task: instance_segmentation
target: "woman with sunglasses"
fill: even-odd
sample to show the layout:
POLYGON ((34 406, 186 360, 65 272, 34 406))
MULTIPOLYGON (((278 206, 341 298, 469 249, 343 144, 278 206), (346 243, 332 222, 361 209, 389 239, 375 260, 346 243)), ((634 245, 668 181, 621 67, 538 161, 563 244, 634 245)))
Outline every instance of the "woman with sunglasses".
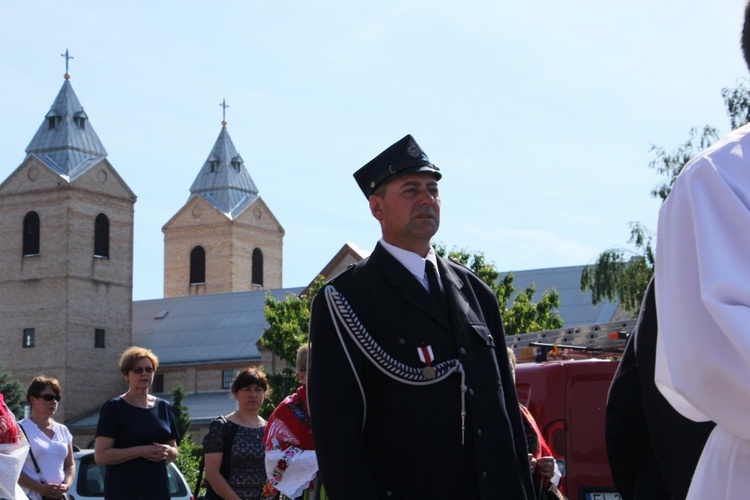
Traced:
POLYGON ((26 459, 19 479, 19 483, 28 497, 33 500, 39 500, 43 498, 61 498, 72 486, 75 476, 75 467, 72 443, 72 435, 66 426, 57 422, 52 418, 58 408, 62 390, 58 380, 51 377, 37 376, 32 381, 27 391, 27 397, 31 410, 30 416, 20 421, 19 424, 26 436, 30 445, 30 452, 26 459))
POLYGON ((167 470, 167 464, 175 460, 178 454, 176 442, 179 436, 170 402, 148 394, 158 367, 158 359, 151 350, 140 347, 129 347, 120 357, 120 369, 129 387, 127 392, 105 403, 101 410, 95 438, 95 462, 100 465, 107 465, 107 473, 105 477, 105 500, 153 499, 158 500, 170 498, 167 470))

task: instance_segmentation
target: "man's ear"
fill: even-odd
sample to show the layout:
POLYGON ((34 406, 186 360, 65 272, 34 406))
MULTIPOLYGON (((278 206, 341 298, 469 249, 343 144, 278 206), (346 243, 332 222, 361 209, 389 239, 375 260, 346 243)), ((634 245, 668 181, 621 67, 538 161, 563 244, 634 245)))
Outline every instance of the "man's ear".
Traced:
POLYGON ((370 209, 373 216, 379 221, 383 221, 383 206, 382 208, 383 199, 377 195, 373 194, 369 198, 370 209))

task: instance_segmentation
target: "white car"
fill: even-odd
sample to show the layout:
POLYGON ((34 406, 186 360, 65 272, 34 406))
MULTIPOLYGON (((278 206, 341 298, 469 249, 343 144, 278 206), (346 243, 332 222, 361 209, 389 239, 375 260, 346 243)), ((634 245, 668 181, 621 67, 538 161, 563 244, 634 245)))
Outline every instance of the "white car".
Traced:
MULTIPOLYGON (((76 476, 73 488, 69 492, 76 500, 85 499, 104 499, 104 478, 106 471, 106 466, 98 466, 94 460, 94 449, 75 451, 74 456, 76 468, 76 476)), ((195 500, 184 477, 174 464, 170 463, 167 468, 171 499, 184 500, 195 500)))

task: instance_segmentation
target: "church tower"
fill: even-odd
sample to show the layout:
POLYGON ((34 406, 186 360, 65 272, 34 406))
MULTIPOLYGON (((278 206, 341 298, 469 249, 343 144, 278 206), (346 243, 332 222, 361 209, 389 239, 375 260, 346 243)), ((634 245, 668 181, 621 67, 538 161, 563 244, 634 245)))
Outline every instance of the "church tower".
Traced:
POLYGON ((190 195, 186 203, 163 227, 165 246, 164 292, 166 298, 192 295, 228 293, 282 287, 282 249, 284 230, 263 200, 233 143, 226 128, 226 121, 222 121, 222 127, 213 148, 190 189, 190 195))
POLYGON ((34 376, 42 374, 58 378, 64 391, 56 418, 61 421, 73 419, 97 410, 105 400, 117 395, 125 386, 118 368, 119 355, 131 343, 134 204, 137 198, 107 159, 107 154, 74 91, 66 71, 65 80, 53 104, 27 148, 25 159, 0 186, 0 344, 0 361, 25 387, 34 376))

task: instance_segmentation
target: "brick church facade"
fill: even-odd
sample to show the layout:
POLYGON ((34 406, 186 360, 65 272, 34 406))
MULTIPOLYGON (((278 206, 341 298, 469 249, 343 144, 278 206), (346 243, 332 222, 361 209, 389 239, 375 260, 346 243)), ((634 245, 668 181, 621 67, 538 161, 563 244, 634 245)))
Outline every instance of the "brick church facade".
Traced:
MULTIPOLYGON (((0 316, 0 364, 25 386, 37 374, 58 377, 65 392, 55 419, 69 424, 79 446, 91 446, 99 409, 104 401, 128 389, 117 367, 122 351, 131 344, 152 348, 162 364, 153 390, 165 394, 180 384, 187 390, 191 404, 200 406, 213 398, 220 402, 205 410, 214 416, 233 407, 226 384, 238 369, 263 362, 257 343, 265 325, 262 304, 269 289, 281 300, 289 290, 281 289, 284 229, 262 199, 223 122, 218 138, 191 187, 187 203, 164 225, 164 299, 132 303, 135 195, 112 164, 66 74, 63 85, 26 150, 26 158, 0 185, 0 316), (236 332, 226 328, 227 314, 217 311, 215 322, 226 326, 217 330, 207 327, 191 330, 196 310, 206 323, 213 321, 217 300, 225 311, 232 298, 243 318, 236 332), (177 324, 179 331, 165 342, 161 327, 177 324), (142 312, 134 326, 134 310, 142 312)), ((275 366, 279 362, 266 353, 266 364, 275 366)))
POLYGON ((63 86, 26 150, 26 158, 0 186, 0 299, 0 343, 2 350, 0 361, 23 385, 40 373, 56 376, 66 390, 58 418, 65 420, 93 411, 122 385, 122 376, 103 368, 116 365, 121 353, 130 343, 132 324, 133 228, 135 195, 107 159, 107 154, 82 107, 66 74, 63 86))

